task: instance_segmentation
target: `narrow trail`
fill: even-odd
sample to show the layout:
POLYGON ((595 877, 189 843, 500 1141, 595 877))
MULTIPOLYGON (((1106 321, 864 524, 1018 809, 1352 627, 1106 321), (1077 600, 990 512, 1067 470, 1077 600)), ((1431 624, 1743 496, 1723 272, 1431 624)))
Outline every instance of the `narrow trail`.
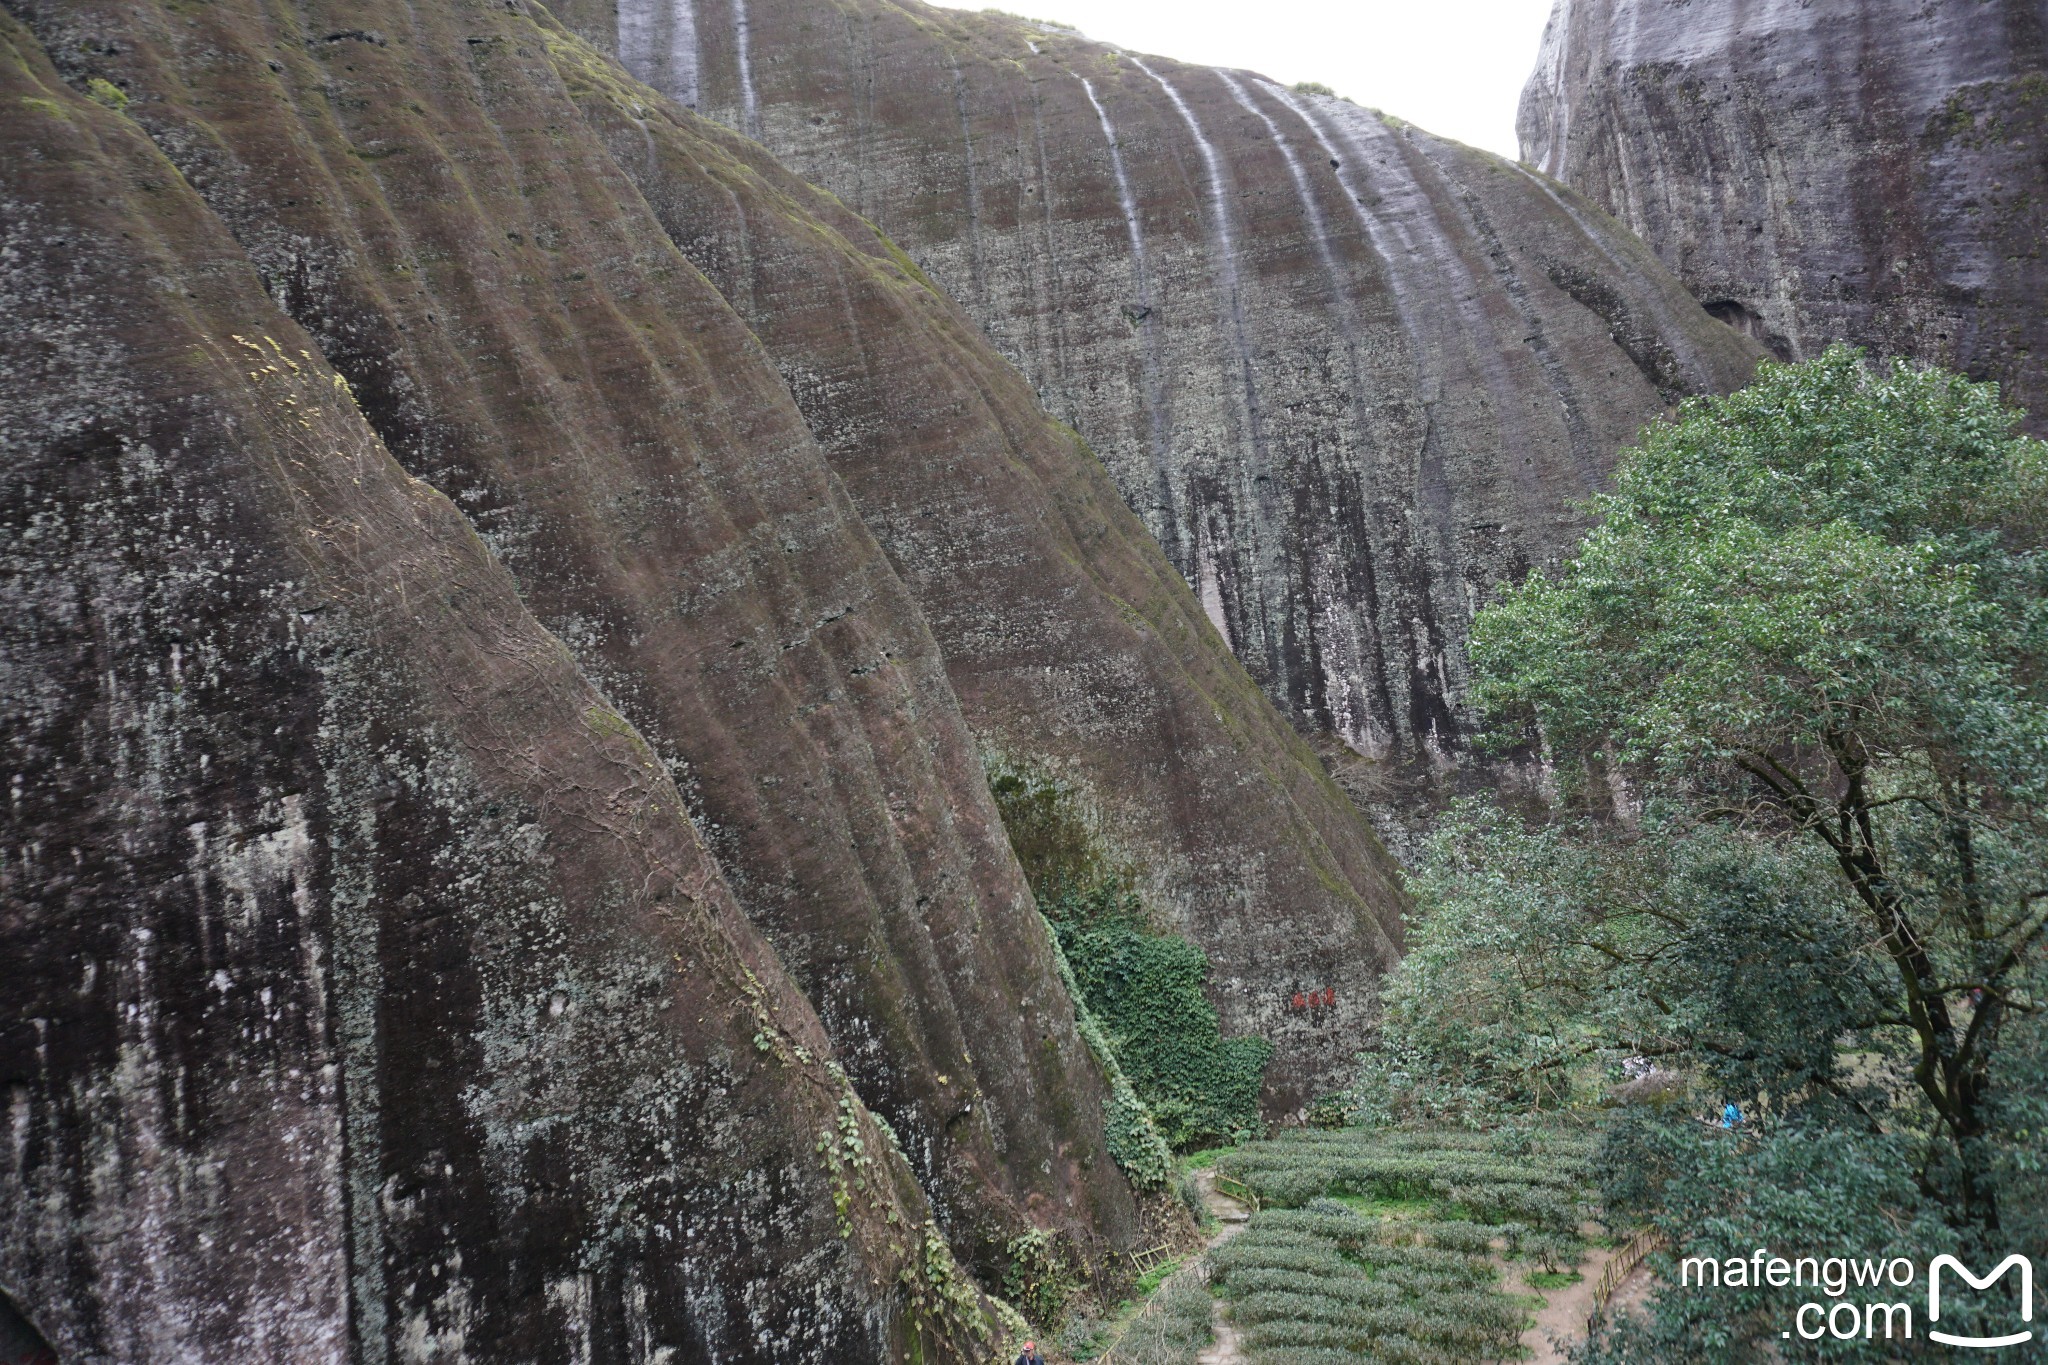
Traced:
MULTIPOLYGON (((1568 1350, 1585 1342, 1595 1288, 1608 1263, 1618 1254, 1619 1248, 1596 1248, 1576 1268, 1582 1273, 1579 1282, 1547 1292, 1526 1287, 1519 1271, 1506 1287, 1511 1293, 1541 1293, 1546 1304, 1520 1339, 1529 1352, 1524 1365, 1564 1365, 1568 1350)), ((1643 1302, 1650 1274, 1646 1264, 1639 1264, 1621 1281, 1609 1302, 1609 1313, 1625 1312, 1643 1302)))
MULTIPOLYGON (((1205 1205, 1217 1220, 1216 1230, 1209 1238, 1205 1253, 1242 1231, 1249 1221, 1250 1209, 1240 1201, 1216 1190, 1216 1172, 1210 1168, 1196 1172, 1197 1182, 1205 1205)), ((1213 1303, 1211 1311, 1212 1344, 1197 1354, 1197 1365, 1243 1365, 1246 1360, 1236 1328, 1225 1314, 1223 1302, 1219 1299, 1213 1303)))

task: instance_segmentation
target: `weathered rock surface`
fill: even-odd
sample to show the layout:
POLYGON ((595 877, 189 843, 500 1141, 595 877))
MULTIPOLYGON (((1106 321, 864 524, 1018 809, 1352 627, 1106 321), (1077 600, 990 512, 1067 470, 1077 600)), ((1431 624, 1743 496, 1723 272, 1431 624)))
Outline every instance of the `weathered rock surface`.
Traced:
POLYGON ((16 20, 0 13, 0 440, 7 453, 0 658, 10 793, 0 874, 0 949, 10 973, 0 1032, 0 1285, 66 1361, 709 1360, 900 1359, 917 1336, 937 1359, 978 1358, 983 1308, 923 1229, 929 1211, 910 1170, 831 1064, 827 1033, 728 889, 662 761, 526 608, 515 583, 449 500, 400 469, 309 336, 276 310, 245 253, 136 123, 67 87, 16 20))
MULTIPOLYGON (((1056 412, 1085 436, 1238 655, 1292 721, 1378 758, 1451 761, 1466 739, 1464 633, 1472 608, 1497 583, 1556 553, 1581 529, 1575 510, 1640 423, 1685 393, 1733 387, 1761 351, 1708 316, 1638 242, 1570 192, 1509 164, 1332 99, 1294 94, 1254 76, 1134 57, 1027 20, 868 0, 568 0, 559 12, 649 80, 764 143, 783 163, 877 223, 968 310, 1056 412)), ((955 649, 942 613, 933 614, 943 649, 955 649)))
POLYGON ((578 99, 673 237, 750 322, 941 643, 955 691, 982 743, 998 761, 1057 777, 1078 793, 1108 844, 1146 877, 1152 905, 1212 956, 1211 990, 1229 1032, 1255 1031, 1277 1044, 1266 1090, 1270 1107, 1288 1112, 1342 1076, 1376 1005, 1376 981, 1395 956, 1402 894, 1382 849, 1314 756, 1261 695, 1087 449, 1042 411, 1016 370, 995 355, 972 322, 845 206, 789 175, 753 145, 704 121, 634 105, 630 91, 593 79, 578 99), (1311 1015, 1289 1005, 1302 990, 1335 991, 1336 1003, 1311 1015))
POLYGON ((1574 186, 1638 232, 1709 308, 1796 359, 1839 339, 1953 366, 2005 385, 2008 400, 2048 412, 2048 274, 2041 255, 2048 236, 2048 4, 2024 0, 1558 0, 1518 122, 1525 159, 1574 186))
POLYGON ((610 64, 535 11, 391 4, 215 6, 189 17, 169 9, 83 3, 40 8, 32 22, 75 81, 106 80, 228 226, 277 299, 355 387, 365 416, 403 466, 453 499, 515 576, 525 600, 673 770, 748 916, 765 931, 817 1008, 860 1094, 894 1125, 956 1242, 984 1273, 1000 1274, 1006 1241, 1042 1221, 1092 1254, 1129 1245, 1136 1214, 1099 1134, 1100 1084, 1055 981, 1048 944, 987 793, 974 746, 918 609, 848 503, 784 385, 743 323, 683 257, 580 115, 569 91, 610 64))

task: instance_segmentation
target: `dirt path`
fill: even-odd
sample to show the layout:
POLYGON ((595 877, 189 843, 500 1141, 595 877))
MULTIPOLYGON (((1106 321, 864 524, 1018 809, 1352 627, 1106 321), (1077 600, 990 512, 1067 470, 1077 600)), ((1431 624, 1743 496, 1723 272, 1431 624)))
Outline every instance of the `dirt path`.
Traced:
MULTIPOLYGON (((1218 1191, 1215 1186, 1216 1172, 1212 1169, 1202 1169, 1195 1174, 1205 1205, 1218 1221, 1216 1230, 1209 1238, 1206 1250, 1214 1248, 1243 1230, 1250 1217, 1250 1209, 1238 1200, 1218 1191)), ((1211 1311, 1213 1343, 1196 1355, 1197 1365, 1243 1365, 1245 1358, 1237 1329, 1225 1314, 1223 1301, 1214 1301, 1211 1311)))
MULTIPOLYGON (((1506 1289, 1511 1293, 1536 1293, 1544 1296, 1545 1305, 1520 1340, 1530 1350, 1525 1365, 1563 1365, 1567 1349, 1585 1342, 1597 1282, 1620 1248, 1595 1248, 1578 1267, 1582 1279, 1570 1285, 1547 1291, 1530 1289, 1522 1279, 1529 1264, 1525 1262, 1511 1270, 1506 1289)), ((1643 1301, 1649 1273, 1646 1265, 1640 1263, 1619 1285, 1610 1302, 1610 1312, 1625 1311, 1643 1301)))

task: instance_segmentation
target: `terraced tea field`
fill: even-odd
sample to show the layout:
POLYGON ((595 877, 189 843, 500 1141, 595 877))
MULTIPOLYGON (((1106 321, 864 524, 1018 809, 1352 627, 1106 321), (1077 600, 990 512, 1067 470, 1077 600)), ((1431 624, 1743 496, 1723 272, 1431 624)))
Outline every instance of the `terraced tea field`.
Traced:
POLYGON ((1211 1289, 1224 1298, 1247 1359, 1260 1365, 1337 1365, 1366 1360, 1392 1365, 1458 1365, 1517 1357, 1535 1300, 1506 1291, 1508 1267, 1563 1275, 1587 1249, 1580 1230, 1592 1214, 1586 1169, 1593 1139, 1569 1133, 1493 1135, 1433 1130, 1303 1130, 1230 1152, 1217 1161, 1220 1177, 1255 1194, 1262 1207, 1242 1233, 1210 1253, 1211 1289))

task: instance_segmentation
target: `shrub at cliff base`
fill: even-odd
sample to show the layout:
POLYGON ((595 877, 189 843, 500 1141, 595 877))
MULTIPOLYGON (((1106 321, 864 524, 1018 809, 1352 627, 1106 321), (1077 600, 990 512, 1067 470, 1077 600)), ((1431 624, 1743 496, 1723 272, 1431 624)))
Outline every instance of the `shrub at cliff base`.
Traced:
POLYGON ((1273 1047, 1260 1037, 1223 1038, 1217 1013, 1204 992, 1211 964, 1200 948, 1180 936, 1154 933, 1127 874, 1104 857, 1070 793, 1054 782, 992 765, 991 785, 1008 832, 1071 972, 1077 1002, 1089 1017, 1083 1031, 1097 1030, 1166 1143, 1182 1150, 1257 1133, 1261 1125, 1257 1099, 1273 1047))
MULTIPOLYGON (((1545 746, 1559 776, 1562 813, 1541 825, 1482 804, 1455 808, 1437 830, 1419 876, 1410 957, 1387 982, 1387 1045, 1367 1060, 1354 1108, 1372 1116, 1445 1111, 1478 1123, 1525 1108, 1620 1102, 1599 1167, 1612 1217, 1656 1219, 1679 1255, 1904 1256, 1921 1265, 1945 1249, 1989 1265, 2013 1251, 2048 1258, 2048 1005, 2042 994, 2048 885, 2048 457, 1989 386, 1836 348, 1802 366, 1764 366, 1755 385, 1728 398, 1695 400, 1624 455, 1595 529, 1557 572, 1533 576, 1476 619, 1477 694, 1504 740, 1545 746), (1734 1129, 1698 1122, 1731 1102, 1741 1111, 1734 1129)), ((1601 1358, 1666 1362, 1759 1360, 1781 1352, 1801 1292, 1788 1287, 1709 1297, 1665 1287, 1647 1320, 1627 1322, 1594 1346, 1601 1358)), ((1829 1359, 1905 1359, 1927 1344, 1916 1341, 1828 1342, 1829 1359)), ((1944 1306, 1944 1320, 2012 1321, 2017 1305, 1992 1292, 1944 1306)))
POLYGON ((1085 887, 1062 886, 1041 902, 1074 971, 1086 1004, 1108 1032, 1124 1070, 1168 1143, 1182 1150, 1255 1132, 1260 1124, 1258 1101, 1263 1074, 1274 1049, 1258 1037, 1222 1038, 1218 1016, 1203 989, 1211 967, 1205 954, 1187 939, 1148 932, 1138 898, 1113 879, 1085 887))

